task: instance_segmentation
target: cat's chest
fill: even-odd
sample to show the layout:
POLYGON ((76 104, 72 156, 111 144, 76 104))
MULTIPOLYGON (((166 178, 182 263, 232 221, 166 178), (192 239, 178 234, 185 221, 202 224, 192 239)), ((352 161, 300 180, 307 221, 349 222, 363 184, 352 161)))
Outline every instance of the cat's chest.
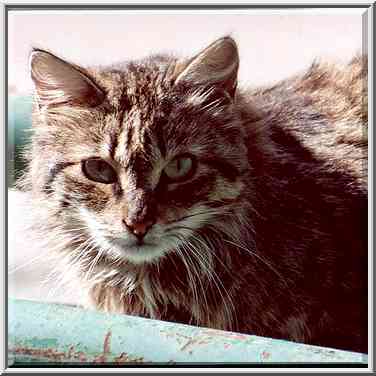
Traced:
POLYGON ((89 294, 89 306, 93 306, 105 311, 148 317, 156 319, 173 319, 177 316, 180 316, 182 312, 191 311, 192 306, 187 289, 178 289, 172 285, 167 286, 158 279, 145 273, 139 274, 130 272, 123 275, 122 282, 115 285, 111 284, 111 281, 102 281, 88 286, 89 294))

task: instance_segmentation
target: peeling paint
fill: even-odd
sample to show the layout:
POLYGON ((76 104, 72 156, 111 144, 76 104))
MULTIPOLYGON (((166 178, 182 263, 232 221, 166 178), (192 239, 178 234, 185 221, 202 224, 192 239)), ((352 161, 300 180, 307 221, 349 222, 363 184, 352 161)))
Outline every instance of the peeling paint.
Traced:
POLYGON ((47 363, 84 363, 128 365, 134 363, 160 363, 167 364, 212 362, 217 364, 230 362, 235 363, 291 362, 308 363, 356 363, 367 366, 368 355, 306 345, 285 341, 172 323, 124 315, 113 315, 55 304, 10 300, 8 307, 9 312, 8 341, 9 352, 8 359, 13 359, 13 365, 38 362, 47 363))

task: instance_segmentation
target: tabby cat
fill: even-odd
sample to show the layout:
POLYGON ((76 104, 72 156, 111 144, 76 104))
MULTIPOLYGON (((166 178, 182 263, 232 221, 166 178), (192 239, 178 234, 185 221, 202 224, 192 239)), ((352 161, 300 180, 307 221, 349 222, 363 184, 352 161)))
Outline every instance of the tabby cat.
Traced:
POLYGON ((147 317, 367 353, 367 59, 357 55, 346 67, 315 63, 304 73, 271 86, 251 90, 236 87, 239 59, 237 45, 231 37, 222 37, 191 58, 183 59, 168 55, 157 55, 141 60, 104 67, 83 68, 67 62, 47 51, 34 49, 30 59, 31 74, 35 87, 32 142, 27 152, 28 169, 21 186, 31 193, 36 216, 35 226, 56 253, 61 276, 87 297, 83 304, 101 310, 147 317))

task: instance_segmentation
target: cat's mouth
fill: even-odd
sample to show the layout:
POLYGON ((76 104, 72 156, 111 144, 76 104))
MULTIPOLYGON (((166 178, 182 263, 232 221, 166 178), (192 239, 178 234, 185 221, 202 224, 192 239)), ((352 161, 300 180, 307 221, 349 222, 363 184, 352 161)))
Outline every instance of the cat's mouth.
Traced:
POLYGON ((153 246, 151 247, 156 247, 158 243, 148 240, 141 239, 136 239, 134 240, 132 239, 116 238, 110 240, 113 244, 121 248, 133 250, 138 249, 136 250, 140 250, 143 248, 153 246))
POLYGON ((169 247, 164 246, 161 242, 150 240, 144 240, 140 241, 136 239, 113 238, 109 240, 111 245, 111 249, 120 257, 127 259, 127 260, 137 264, 155 261, 164 255, 169 251, 169 247))

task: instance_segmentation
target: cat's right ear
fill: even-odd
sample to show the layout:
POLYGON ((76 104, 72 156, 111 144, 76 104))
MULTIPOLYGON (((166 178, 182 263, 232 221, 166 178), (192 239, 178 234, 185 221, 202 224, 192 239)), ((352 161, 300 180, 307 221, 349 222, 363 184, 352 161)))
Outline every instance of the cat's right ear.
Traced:
POLYGON ((67 62, 44 50, 34 49, 30 56, 30 67, 31 77, 35 86, 38 103, 40 107, 67 104, 84 107, 94 107, 102 103, 105 98, 105 94, 91 78, 78 68, 67 62))
POLYGON ((239 57, 236 42, 230 37, 224 37, 217 40, 202 51, 181 68, 179 73, 175 80, 175 84, 183 81, 199 85, 208 85, 222 88, 232 97, 234 96, 237 84, 237 76, 239 65, 239 57))

